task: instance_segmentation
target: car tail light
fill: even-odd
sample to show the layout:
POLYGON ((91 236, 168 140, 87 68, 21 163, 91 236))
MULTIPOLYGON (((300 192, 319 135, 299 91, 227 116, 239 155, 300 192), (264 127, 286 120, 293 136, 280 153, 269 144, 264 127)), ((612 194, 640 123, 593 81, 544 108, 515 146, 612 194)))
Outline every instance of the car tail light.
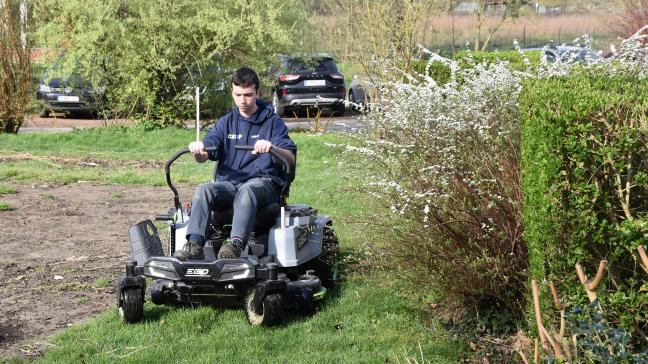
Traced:
POLYGON ((343 74, 335 73, 330 75, 332 76, 331 77, 335 79, 344 79, 344 75, 343 74))
POLYGON ((287 92, 287 89, 283 88, 282 90, 281 88, 281 97, 282 97, 286 96, 287 92))
POLYGON ((338 91, 339 93, 341 98, 344 99, 346 96, 346 91, 345 87, 339 87, 338 91))
POLYGON ((289 74, 287 75, 281 75, 278 77, 279 81, 292 81, 296 80, 300 78, 300 75, 296 74, 289 74))

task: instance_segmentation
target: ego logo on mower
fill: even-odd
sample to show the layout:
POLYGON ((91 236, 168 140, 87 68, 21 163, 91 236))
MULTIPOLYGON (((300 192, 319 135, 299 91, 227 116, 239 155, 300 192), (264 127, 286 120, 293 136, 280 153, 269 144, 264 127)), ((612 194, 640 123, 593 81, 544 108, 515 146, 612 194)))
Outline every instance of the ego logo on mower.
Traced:
POLYGON ((188 276, 205 276, 209 275, 209 269, 199 268, 188 268, 185 274, 188 276))

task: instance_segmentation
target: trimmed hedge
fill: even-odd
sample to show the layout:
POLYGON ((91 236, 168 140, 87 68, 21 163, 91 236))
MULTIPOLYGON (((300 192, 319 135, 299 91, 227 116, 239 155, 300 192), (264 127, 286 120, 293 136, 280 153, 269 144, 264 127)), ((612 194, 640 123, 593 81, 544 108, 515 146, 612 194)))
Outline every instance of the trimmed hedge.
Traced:
MULTIPOLYGON (((474 63, 481 64, 482 62, 491 63, 497 60, 508 61, 512 68, 519 71, 526 71, 528 67, 523 58, 517 51, 489 52, 474 52, 463 51, 455 53, 452 59, 457 60, 462 67, 470 67, 472 63, 467 60, 472 57, 474 63)), ((441 84, 448 82, 450 78, 450 68, 442 62, 437 61, 432 63, 428 74, 436 81, 441 84)), ((419 74, 425 74, 425 70, 428 60, 416 60, 411 63, 412 69, 419 74)), ((541 51, 532 51, 525 54, 532 65, 540 64, 541 56, 541 51)))
MULTIPOLYGON (((520 102, 522 117, 522 186, 524 198, 523 215, 525 238, 529 252, 531 278, 554 281, 569 305, 582 305, 588 301, 575 273, 575 263, 581 263, 589 277, 593 276, 600 260, 607 259, 609 266, 603 285, 598 289, 600 303, 608 323, 624 329, 631 334, 634 349, 646 350, 645 334, 648 330, 648 278, 637 263, 636 250, 638 244, 648 244, 648 98, 648 81, 627 73, 612 77, 589 74, 584 70, 568 77, 527 80, 520 102)), ((549 306, 550 295, 545 295, 545 306, 549 306)))

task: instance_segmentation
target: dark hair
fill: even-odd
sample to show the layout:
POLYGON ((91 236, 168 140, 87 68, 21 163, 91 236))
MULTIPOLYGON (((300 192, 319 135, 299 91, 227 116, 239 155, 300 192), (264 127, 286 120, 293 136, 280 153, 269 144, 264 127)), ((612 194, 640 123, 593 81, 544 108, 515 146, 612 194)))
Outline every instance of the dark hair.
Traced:
POLYGON ((256 87, 256 91, 259 91, 260 83, 259 78, 256 72, 252 69, 248 67, 242 67, 236 70, 232 76, 231 83, 237 86, 242 87, 249 87, 253 85, 256 87))

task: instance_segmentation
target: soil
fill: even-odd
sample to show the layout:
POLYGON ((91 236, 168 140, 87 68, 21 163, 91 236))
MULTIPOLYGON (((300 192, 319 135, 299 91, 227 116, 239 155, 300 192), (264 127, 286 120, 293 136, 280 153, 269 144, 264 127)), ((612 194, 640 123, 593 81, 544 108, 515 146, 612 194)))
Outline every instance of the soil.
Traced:
POLYGON ((0 243, 2 254, 0 261, 0 357, 27 357, 40 355, 45 348, 50 337, 64 328, 78 324, 116 305, 115 282, 124 269, 124 263, 130 260, 129 226, 146 219, 156 213, 166 212, 172 205, 172 196, 167 187, 116 186, 81 183, 63 185, 43 184, 20 184, 9 182, 4 184, 16 189, 16 193, 1 196, 13 209, 0 212, 0 243))
POLYGON ((26 116, 21 128, 29 129, 30 128, 47 128, 52 129, 57 128, 66 129, 104 127, 104 126, 119 125, 125 126, 132 125, 134 121, 127 119, 96 119, 89 116, 80 114, 78 115, 75 114, 67 116, 63 113, 52 113, 50 117, 45 118, 41 117, 37 114, 31 114, 26 116))

